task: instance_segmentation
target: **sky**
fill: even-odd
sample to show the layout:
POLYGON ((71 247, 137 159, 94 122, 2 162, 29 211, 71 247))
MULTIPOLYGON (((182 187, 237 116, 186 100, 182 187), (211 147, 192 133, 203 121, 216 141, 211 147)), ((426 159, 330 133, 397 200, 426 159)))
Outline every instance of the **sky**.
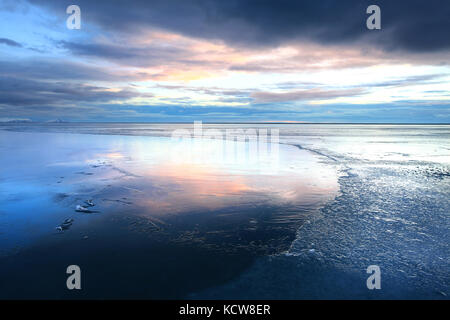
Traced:
POLYGON ((20 120, 49 121, 60 119, 65 121, 114 122, 287 122, 450 123, 450 2, 446 0, 399 0, 395 1, 335 0, 286 1, 244 0, 125 0, 0 0, 0 122, 20 120), (381 30, 369 30, 366 26, 367 6, 377 4, 381 10, 381 30), (79 5, 81 13, 81 29, 68 29, 66 8, 73 4, 79 5))

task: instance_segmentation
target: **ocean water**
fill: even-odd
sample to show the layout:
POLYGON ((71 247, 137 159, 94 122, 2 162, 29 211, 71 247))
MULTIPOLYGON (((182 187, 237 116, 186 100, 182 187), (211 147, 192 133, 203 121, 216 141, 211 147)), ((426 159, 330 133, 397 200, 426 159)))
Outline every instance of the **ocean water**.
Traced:
POLYGON ((279 131, 278 141, 268 139, 267 152, 255 152, 246 141, 192 138, 183 140, 170 138, 174 131, 183 129, 194 134, 193 124, 64 124, 0 124, 1 173, 0 178, 0 268, 1 298, 157 298, 309 299, 340 298, 373 299, 447 299, 450 292, 449 206, 450 184, 450 126, 440 125, 204 124, 202 129, 223 133, 227 130, 254 129, 259 133, 279 131), (77 292, 67 290, 65 268, 71 264, 81 265, 83 289, 77 292), (381 290, 368 290, 366 284, 368 265, 379 265, 381 272, 381 290), (74 207, 91 198, 96 204, 91 214, 75 212, 74 207), (68 218, 74 219, 73 225, 62 233, 54 228, 68 218))

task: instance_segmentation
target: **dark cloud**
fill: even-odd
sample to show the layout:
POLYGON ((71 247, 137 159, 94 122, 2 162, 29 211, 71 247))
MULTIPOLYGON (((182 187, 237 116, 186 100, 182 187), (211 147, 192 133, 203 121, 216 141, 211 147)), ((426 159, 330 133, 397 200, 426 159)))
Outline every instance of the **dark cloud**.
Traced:
POLYGON ((126 100, 135 97, 143 96, 136 91, 128 89, 110 90, 109 88, 70 82, 50 82, 46 81, 30 80, 19 78, 0 76, 0 105, 15 106, 64 106, 72 103, 84 103, 88 102, 92 103, 107 102, 115 100, 126 100))
POLYGON ((21 47, 23 46, 19 43, 13 40, 5 38, 0 38, 0 44, 3 44, 14 47, 21 47))
POLYGON ((106 81, 110 82, 121 81, 134 81, 144 79, 150 75, 145 73, 127 72, 113 69, 106 67, 102 67, 90 64, 71 61, 66 59, 26 59, 14 61, 0 60, 0 68, 2 76, 8 76, 16 78, 56 80, 64 81, 68 80, 99 81, 106 81))
MULTIPOLYGON (((115 1, 103 0, 94 1, 88 0, 78 0, 77 4, 81 7, 82 17, 86 22, 98 24, 106 30, 135 33, 149 26, 169 30, 196 37, 220 39, 236 44, 246 46, 274 45, 299 39, 328 44, 344 44, 360 41, 378 46, 388 50, 404 50, 418 52, 431 52, 450 48, 450 3, 446 0, 379 0, 375 1, 361 0, 334 1, 330 0, 280 0, 276 1, 270 0, 152 0, 119 0, 115 1), (367 16, 365 8, 374 3, 381 7, 382 15, 382 31, 368 31, 365 25, 367 16)), ((48 6, 63 15, 66 7, 72 2, 56 0, 36 0, 32 2, 48 6)))
POLYGON ((186 58, 188 51, 184 50, 186 49, 167 46, 159 46, 151 45, 139 47, 135 47, 127 45, 92 43, 85 43, 62 41, 60 41, 56 44, 61 48, 67 49, 74 55, 100 58, 115 61, 121 64, 143 67, 144 66, 158 66, 163 64, 167 64, 172 61, 188 63, 189 62, 186 58))
MULTIPOLYGON (((336 112, 346 117, 360 113, 368 114, 373 108, 347 105, 333 108, 307 105, 304 101, 361 95, 375 87, 396 87, 439 82, 442 75, 423 75, 406 78, 391 79, 371 85, 329 88, 319 83, 293 81, 261 86, 256 89, 229 89, 208 87, 154 85, 155 89, 173 89, 182 92, 175 95, 168 94, 148 101, 159 101, 161 105, 129 106, 131 98, 152 96, 139 94, 141 80, 182 80, 224 71, 291 72, 361 67, 384 64, 416 64, 435 65, 448 63, 450 44, 450 2, 446 0, 380 0, 375 2, 366 0, 298 0, 294 1, 240 0, 99 0, 95 1, 77 0, 83 18, 82 31, 71 31, 69 36, 50 41, 54 47, 45 52, 7 38, 0 38, 0 45, 11 53, 10 61, 0 61, 0 116, 32 117, 38 114, 56 118, 69 111, 74 118, 95 115, 96 119, 126 118, 145 119, 146 114, 150 117, 213 118, 251 117, 264 119, 291 116, 297 120, 307 116, 327 117, 328 112, 336 112), (382 31, 370 31, 365 27, 366 9, 369 4, 378 4, 382 11, 382 31), (200 107, 197 94, 212 96, 215 103, 240 102, 240 106, 220 106, 200 107), (295 55, 277 55, 275 45, 288 44, 299 52, 295 55), (234 55, 251 56, 262 51, 270 58, 272 52, 265 49, 274 49, 274 59, 234 59, 234 55), (206 45, 197 39, 222 40, 232 46, 216 49, 210 44, 206 45), (164 33, 148 33, 148 30, 177 32, 194 38, 164 38, 164 33), (24 49, 29 55, 14 56, 14 47, 24 49), (138 84, 125 84, 130 81, 138 84)), ((38 4, 50 10, 51 15, 56 14, 61 28, 65 28, 66 8, 73 1, 55 0, 29 0, 33 5, 38 4)), ((440 115, 448 111, 448 102, 444 101, 440 115)), ((386 114, 397 106, 392 102, 392 107, 380 108, 386 114)))
POLYGON ((60 48, 67 49, 73 56, 79 56, 96 58, 106 60, 122 66, 141 67, 168 67, 176 68, 177 70, 193 68, 217 68, 222 69, 228 66, 225 62, 218 59, 216 61, 209 59, 204 55, 202 56, 192 50, 192 47, 181 44, 170 44, 166 42, 161 42, 137 46, 129 44, 125 41, 118 41, 107 43, 87 42, 59 41, 55 44, 60 48))

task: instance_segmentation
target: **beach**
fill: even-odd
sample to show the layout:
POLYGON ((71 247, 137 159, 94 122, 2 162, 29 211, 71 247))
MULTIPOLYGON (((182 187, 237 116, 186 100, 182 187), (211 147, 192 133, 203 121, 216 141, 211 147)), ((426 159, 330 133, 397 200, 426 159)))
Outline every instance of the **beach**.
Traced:
POLYGON ((267 152, 251 158, 252 150, 245 139, 234 141, 195 136, 193 124, 60 123, 56 124, 1 124, 0 143, 2 172, 0 176, 0 275, 2 299, 175 299, 179 298, 278 299, 368 298, 409 299, 446 299, 450 293, 450 252, 448 247, 450 179, 450 126, 441 125, 203 124, 203 129, 221 133, 229 129, 250 130, 280 131, 277 143, 267 140, 267 152), (68 265, 79 265, 82 271, 82 290, 69 291, 65 286, 68 265), (383 290, 369 291, 366 287, 368 265, 380 265, 382 272, 383 290), (190 139, 173 139, 175 130, 186 130, 193 133, 190 139), (95 205, 86 212, 76 212, 77 205, 85 206, 90 199, 95 205), (67 219, 74 219, 67 229, 56 229, 67 219))

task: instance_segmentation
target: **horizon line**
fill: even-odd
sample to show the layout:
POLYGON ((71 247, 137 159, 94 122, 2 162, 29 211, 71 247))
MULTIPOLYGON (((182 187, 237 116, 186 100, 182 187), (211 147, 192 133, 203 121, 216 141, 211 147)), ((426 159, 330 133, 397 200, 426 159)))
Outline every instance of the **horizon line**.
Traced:
POLYGON ((1 122, 0 120, 0 125, 5 124, 52 124, 56 125, 71 124, 79 124, 112 123, 123 123, 156 124, 190 124, 195 122, 200 121, 205 124, 282 124, 286 125, 311 124, 329 124, 362 125, 450 125, 450 122, 403 122, 312 122, 278 121, 263 121, 259 122, 255 121, 252 122, 246 121, 226 122, 214 121, 192 120, 194 121, 162 121, 158 122, 152 121, 63 121, 59 122, 43 121, 7 121, 1 122))

